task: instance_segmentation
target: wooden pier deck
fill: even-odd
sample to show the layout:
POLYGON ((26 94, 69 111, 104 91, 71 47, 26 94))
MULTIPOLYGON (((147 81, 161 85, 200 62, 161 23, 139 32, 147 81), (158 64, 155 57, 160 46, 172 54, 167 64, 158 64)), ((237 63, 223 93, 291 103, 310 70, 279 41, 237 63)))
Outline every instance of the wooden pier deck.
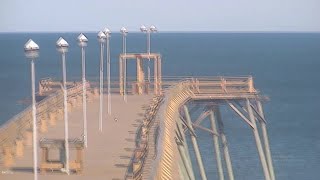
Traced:
MULTIPOLYGON (((128 95, 127 103, 123 101, 123 96, 112 94, 112 115, 107 115, 107 104, 105 103, 104 119, 103 124, 103 133, 99 132, 99 97, 95 98, 90 102, 88 104, 88 109, 87 113, 88 117, 88 147, 84 151, 84 169, 82 175, 72 174, 68 176, 64 173, 47 173, 43 175, 39 174, 39 179, 54 180, 58 179, 63 180, 74 180, 103 179, 117 180, 124 179, 131 158, 135 147, 135 135, 138 128, 142 121, 145 106, 148 105, 153 95, 128 95), (115 117, 119 121, 114 121, 115 117)), ((32 146, 30 146, 25 149, 24 157, 16 160, 12 170, 12 174, 0 174, 0 180, 29 180, 33 179, 32 164, 32 146)), ((82 133, 83 120, 82 115, 82 107, 79 103, 69 114, 69 138, 80 138, 82 133)), ((52 127, 48 124, 48 132, 44 133, 41 133, 39 138, 64 138, 64 124, 62 119, 58 119, 56 126, 52 127)), ((107 98, 105 94, 105 102, 107 102, 107 98)), ((41 153, 39 148, 39 154, 41 153)))

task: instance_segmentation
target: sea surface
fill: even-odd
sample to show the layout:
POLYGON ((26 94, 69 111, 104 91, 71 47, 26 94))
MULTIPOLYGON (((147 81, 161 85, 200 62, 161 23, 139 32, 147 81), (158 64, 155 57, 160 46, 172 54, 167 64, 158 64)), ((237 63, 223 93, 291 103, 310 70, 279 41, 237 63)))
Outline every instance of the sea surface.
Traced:
MULTIPOLYGON (((164 76, 224 76, 253 75, 255 87, 270 98, 264 105, 276 177, 280 180, 320 180, 320 70, 320 34, 314 33, 307 34, 303 33, 158 33, 152 35, 152 42, 151 51, 162 53, 162 71, 164 76)), ((40 47, 40 56, 36 61, 36 78, 53 77, 61 80, 61 60, 55 46, 56 41, 61 35, 69 42, 70 46, 67 56, 67 79, 80 79, 81 71, 80 49, 77 44, 76 38, 79 33, 1 33, 0 38, 0 125, 27 107, 28 103, 21 104, 21 100, 30 101, 30 62, 25 58, 23 48, 28 39, 32 38, 40 47)), ((263 175, 252 133, 244 123, 227 108, 222 108, 222 114, 229 143, 234 172, 236 179, 245 180, 256 180, 263 179, 263 175)), ((204 161, 208 179, 217 179, 217 174, 211 135, 201 131, 197 131, 200 148, 204 161)), ((99 44, 95 33, 86 33, 89 40, 87 49, 87 73, 88 79, 97 80, 99 72, 99 44)), ((127 37, 127 52, 144 52, 146 48, 146 38, 144 33, 129 33, 127 37)), ((111 55, 112 77, 118 77, 118 56, 121 51, 121 35, 115 32, 111 38, 111 55)), ((129 74, 134 75, 134 66, 129 64, 128 68, 129 74)), ((192 157, 193 155, 192 147, 189 147, 192 157)), ((197 167, 195 167, 195 173, 199 175, 197 167)))

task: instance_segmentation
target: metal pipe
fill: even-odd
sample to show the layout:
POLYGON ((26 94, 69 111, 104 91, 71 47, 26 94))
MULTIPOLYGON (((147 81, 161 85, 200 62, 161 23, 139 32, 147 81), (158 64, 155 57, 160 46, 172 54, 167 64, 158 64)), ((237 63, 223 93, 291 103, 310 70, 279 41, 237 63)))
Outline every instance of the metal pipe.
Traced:
POLYGON ((123 58, 119 57, 119 83, 120 91, 120 95, 123 95, 123 68, 122 59, 123 58))
POLYGON ((215 151, 217 164, 217 168, 220 180, 224 180, 224 177, 222 164, 220 148, 219 141, 218 133, 215 120, 214 113, 211 109, 210 116, 210 118, 212 130, 215 134, 213 134, 213 138, 215 151))
POLYGON ((151 32, 149 29, 147 32, 147 51, 149 55, 151 52, 151 32))
POLYGON ((65 130, 65 145, 66 165, 66 171, 69 176, 69 143, 68 138, 69 140, 68 123, 68 112, 67 95, 66 78, 66 71, 65 56, 65 52, 62 52, 62 60, 63 78, 63 86, 64 94, 63 92, 64 98, 64 112, 65 130))
POLYGON ((85 147, 88 147, 87 138, 88 140, 87 129, 87 113, 86 96, 86 79, 85 75, 86 73, 85 68, 86 70, 85 54, 85 50, 83 46, 82 46, 81 50, 82 54, 82 86, 83 91, 82 95, 83 105, 83 131, 84 141, 85 147))
POLYGON ((108 113, 110 116, 111 112, 111 89, 110 85, 111 81, 110 83, 111 79, 110 81, 111 77, 111 69, 110 65, 111 67, 110 53, 109 36, 107 36, 107 72, 108 78, 107 76, 108 86, 107 84, 108 88, 108 113))
POLYGON ((104 44, 105 43, 101 42, 100 47, 100 100, 99 117, 99 129, 102 133, 103 119, 103 61, 104 51, 103 53, 104 49, 104 44))
MULTIPOLYGON (((150 56, 151 51, 151 41, 150 43, 151 39, 151 32, 149 29, 147 32, 147 48, 148 46, 147 51, 150 56)), ((148 81, 150 84, 150 57, 148 59, 148 81)))
POLYGON ((178 147, 178 150, 182 160, 182 162, 185 168, 188 178, 188 179, 193 180, 194 178, 193 179, 190 173, 190 168, 192 167, 190 167, 185 153, 184 150, 182 142, 179 142, 178 138, 177 140, 176 138, 176 143, 178 147))
POLYGON ((31 62, 31 84, 32 104, 32 108, 33 126, 33 166, 34 176, 34 180, 37 180, 38 178, 38 174, 37 170, 38 166, 37 147, 37 124, 36 111, 36 107, 35 90, 35 70, 34 59, 32 59, 31 62))
POLYGON ((180 135, 181 133, 183 148, 184 146, 184 151, 188 165, 187 168, 188 166, 188 171, 190 175, 192 180, 196 179, 195 178, 194 171, 193 173, 192 165, 189 153, 188 145, 186 139, 185 133, 183 129, 182 124, 183 120, 181 118, 179 123, 176 124, 178 124, 180 135))
POLYGON ((157 58, 155 58, 154 61, 154 94, 157 95, 158 93, 157 87, 158 85, 158 76, 157 78, 158 74, 158 67, 157 58))
MULTIPOLYGON (((270 149, 269 143, 267 130, 265 121, 260 121, 261 123, 261 127, 264 143, 265 150, 268 166, 271 179, 271 180, 275 180, 275 176, 274 171, 272 160, 270 149)), ((265 119, 263 110, 262 105, 260 101, 257 101, 257 105, 258 111, 260 115, 263 119, 265 119)))
POLYGON ((249 116, 250 119, 254 128, 252 129, 254 134, 255 139, 258 152, 262 166, 264 174, 266 180, 271 180, 270 175, 266 160, 265 154, 264 154, 260 138, 258 130, 256 124, 254 116, 253 111, 251 108, 249 99, 247 99, 246 102, 247 107, 249 116))
POLYGON ((223 151, 224 152, 224 156, 228 173, 229 180, 234 180, 234 175, 231 160, 229 151, 228 146, 227 140, 224 131, 224 125, 221 118, 221 114, 219 108, 217 107, 214 109, 218 123, 219 133, 221 138, 223 151))
MULTIPOLYGON (((196 138, 190 133, 191 134, 191 138, 197 161, 199 167, 200 173, 202 180, 207 180, 206 173, 205 175, 205 170, 203 164, 200 152, 198 146, 196 138)), ((191 119, 189 114, 188 109, 186 105, 184 105, 184 110, 187 122, 189 126, 192 130, 193 132, 193 129, 191 119)))
MULTIPOLYGON (((125 57, 124 60, 124 65, 123 63, 124 67, 123 65, 124 77, 124 83, 123 81, 124 85, 124 101, 127 102, 126 87, 127 70, 127 62, 125 57)), ((123 54, 126 55, 126 36, 127 35, 123 34, 123 54)))

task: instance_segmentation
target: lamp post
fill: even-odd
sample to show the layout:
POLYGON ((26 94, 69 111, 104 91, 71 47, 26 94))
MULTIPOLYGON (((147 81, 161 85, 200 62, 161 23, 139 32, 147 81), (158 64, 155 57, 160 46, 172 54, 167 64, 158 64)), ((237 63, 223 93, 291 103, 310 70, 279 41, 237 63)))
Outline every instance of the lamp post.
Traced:
MULTIPOLYGON (((157 28, 154 25, 150 26, 149 30, 148 28, 145 28, 147 27, 143 25, 140 27, 140 31, 146 33, 147 35, 147 52, 150 56, 151 50, 151 33, 156 32, 157 32, 157 28)), ((149 57, 148 66, 148 80, 150 83, 150 59, 149 57)))
POLYGON ((32 108, 33 128, 33 164, 34 176, 34 180, 37 180, 38 178, 37 167, 38 167, 37 148, 37 127, 36 112, 36 108, 35 89, 35 68, 34 63, 35 59, 39 56, 39 47, 32 39, 28 40, 24 47, 25 54, 27 58, 31 60, 31 84, 32 104, 32 108))
POLYGON ((101 30, 98 34, 98 40, 100 43, 100 101, 99 118, 99 129, 102 133, 102 128, 103 110, 103 67, 104 45, 106 41, 106 35, 101 30))
POLYGON ((64 108, 64 113, 65 131, 65 151, 66 163, 65 161, 66 166, 65 169, 68 175, 69 175, 69 143, 68 121, 68 113, 67 100, 67 96, 66 77, 66 68, 65 59, 65 55, 68 51, 69 44, 61 37, 57 40, 56 45, 58 52, 60 52, 62 57, 62 65, 63 83, 63 94, 64 104, 63 102, 64 108))
POLYGON ((88 146, 87 139, 88 139, 87 130, 87 113, 86 96, 86 69, 85 52, 85 48, 87 45, 88 40, 86 36, 85 35, 81 33, 78 37, 77 40, 78 40, 78 44, 81 48, 81 52, 82 68, 82 86, 83 94, 82 92, 83 99, 82 97, 83 103, 83 138, 85 146, 86 147, 88 146))
POLYGON ((107 81, 108 85, 107 83, 108 88, 107 86, 108 96, 108 113, 110 116, 111 112, 111 96, 110 87, 111 89, 110 84, 111 79, 110 75, 111 76, 110 57, 110 43, 109 45, 111 35, 111 31, 107 28, 105 28, 103 32, 105 33, 107 42, 106 44, 107 54, 107 81))
MULTIPOLYGON (((126 28, 124 27, 123 26, 120 30, 120 32, 122 35, 122 44, 123 54, 126 55, 126 37, 128 32, 126 28)), ((123 67, 124 73, 124 101, 127 102, 126 91, 126 84, 127 68, 127 62, 125 57, 124 60, 124 69, 123 67)))

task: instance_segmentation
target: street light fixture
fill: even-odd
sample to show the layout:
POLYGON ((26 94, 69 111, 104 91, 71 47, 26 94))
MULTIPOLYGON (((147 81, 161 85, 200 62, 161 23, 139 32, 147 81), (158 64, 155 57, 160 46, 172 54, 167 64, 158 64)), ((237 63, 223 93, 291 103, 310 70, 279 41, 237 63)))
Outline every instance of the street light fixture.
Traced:
MULTIPOLYGON (((128 33, 127 29, 124 27, 123 26, 120 30, 120 32, 122 35, 122 41, 123 54, 126 55, 126 37, 128 33)), ((123 98, 124 96, 124 101, 127 102, 126 91, 126 84, 127 68, 127 62, 125 57, 124 59, 124 69, 123 67, 124 71, 124 94, 123 98)))
MULTIPOLYGON (((146 33, 147 35, 147 52, 150 56, 151 50, 151 33, 157 32, 157 28, 154 25, 150 26, 149 30, 148 28, 145 28, 147 27, 143 25, 140 27, 140 31, 146 33)), ((150 83, 150 59, 149 57, 148 66, 148 80, 150 83)))
POLYGON ((104 32, 100 31, 98 34, 98 40, 100 43, 100 101, 99 118, 99 129, 102 133, 102 128, 103 110, 103 67, 104 45, 106 41, 106 37, 107 38, 104 32))
POLYGON ((66 169, 65 169, 68 175, 69 175, 69 143, 68 120, 68 113, 67 100, 67 96, 66 77, 66 70, 65 55, 68 51, 69 44, 61 37, 57 40, 56 45, 58 52, 60 52, 62 56, 62 66, 63 82, 63 86, 64 108, 64 113, 65 131, 65 152, 66 160, 65 165, 66 163, 66 169))
POLYGON ((110 116, 111 112, 111 89, 110 85, 111 81, 111 69, 110 65, 111 67, 110 52, 110 43, 111 31, 107 28, 105 28, 103 32, 105 33, 107 41, 107 46, 106 44, 107 52, 107 79, 108 85, 107 83, 108 88, 107 86, 108 96, 108 113, 110 116))
POLYGON ((37 150, 37 127, 36 112, 36 108, 35 89, 35 68, 34 63, 35 59, 39 56, 39 47, 33 40, 29 39, 25 45, 24 48, 25 54, 27 58, 31 60, 31 85, 32 103, 32 107, 33 127, 33 164, 34 176, 34 180, 37 180, 38 178, 37 167, 38 169, 37 150))
POLYGON ((86 96, 86 69, 85 52, 85 48, 87 45, 88 40, 86 36, 85 35, 81 33, 78 37, 77 40, 78 40, 78 44, 81 48, 82 69, 82 86, 83 94, 82 92, 83 99, 82 97, 83 103, 83 136, 85 147, 89 146, 88 145, 87 140, 88 140, 87 127, 87 113, 86 96))

